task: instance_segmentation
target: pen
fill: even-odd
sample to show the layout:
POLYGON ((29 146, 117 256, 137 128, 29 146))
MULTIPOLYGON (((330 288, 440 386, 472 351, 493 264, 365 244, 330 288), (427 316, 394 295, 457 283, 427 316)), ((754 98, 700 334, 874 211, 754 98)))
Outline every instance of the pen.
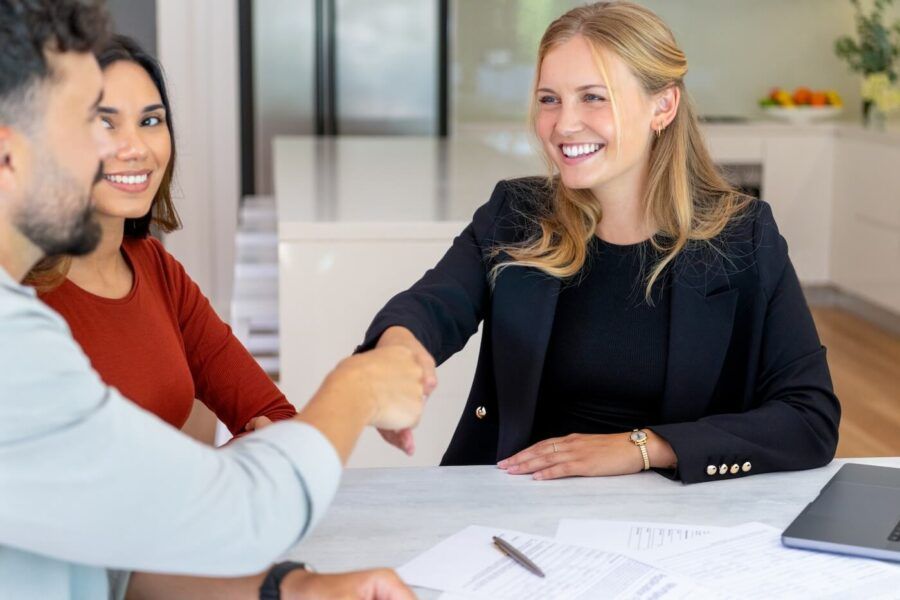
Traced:
POLYGON ((503 552, 515 561, 539 577, 545 577, 544 572, 524 554, 502 538, 493 535, 494 544, 503 552))

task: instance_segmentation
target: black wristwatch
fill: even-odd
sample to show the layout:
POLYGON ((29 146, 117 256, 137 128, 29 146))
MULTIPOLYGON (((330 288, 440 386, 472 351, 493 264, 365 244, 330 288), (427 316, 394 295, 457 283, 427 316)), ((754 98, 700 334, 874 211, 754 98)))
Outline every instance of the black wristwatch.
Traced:
POLYGON ((280 600, 281 596, 280 591, 280 585, 285 576, 292 571, 300 569, 309 572, 314 572, 313 568, 307 564, 298 562, 286 561, 274 565, 269 571, 260 587, 260 600, 280 600))

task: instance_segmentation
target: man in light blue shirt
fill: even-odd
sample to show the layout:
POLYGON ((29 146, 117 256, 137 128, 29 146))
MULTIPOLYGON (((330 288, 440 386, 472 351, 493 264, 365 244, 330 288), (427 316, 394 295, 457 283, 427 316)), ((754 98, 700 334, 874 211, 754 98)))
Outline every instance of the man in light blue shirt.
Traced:
MULTIPOLYGON (((259 573, 299 541, 321 517, 337 488, 342 465, 366 424, 393 431, 417 424, 424 390, 423 372, 410 353, 396 348, 350 357, 337 367, 295 419, 270 426, 217 451, 194 442, 127 400, 101 381, 72 337, 63 319, 37 300, 33 291, 17 283, 43 255, 89 253, 100 234, 90 209, 90 188, 101 177, 100 162, 114 150, 96 114, 102 90, 102 75, 90 50, 102 40, 104 14, 84 0, 0 0, 0 437, 0 598, 94 599, 123 593, 126 578, 111 586, 109 569, 230 577, 259 573)), ((377 571, 326 577, 295 570, 277 575, 273 594, 288 598, 293 591, 321 598, 350 589, 365 598, 411 598, 411 594, 391 572, 377 571)), ((227 580, 139 575, 128 592, 137 597, 258 597, 265 574, 227 580)))

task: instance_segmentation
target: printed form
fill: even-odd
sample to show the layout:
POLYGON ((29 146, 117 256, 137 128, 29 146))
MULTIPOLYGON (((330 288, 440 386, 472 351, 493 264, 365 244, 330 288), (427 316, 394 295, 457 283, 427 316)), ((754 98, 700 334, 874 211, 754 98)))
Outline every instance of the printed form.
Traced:
POLYGON ((766 600, 777 598, 900 598, 900 566, 876 560, 789 548, 781 545, 781 530, 761 523, 750 523, 643 554, 641 559, 668 571, 702 582, 705 586, 743 598, 766 600))
POLYGON ((708 589, 695 586, 684 579, 620 554, 557 541, 550 538, 511 531, 477 526, 471 526, 444 540, 397 570, 407 584, 451 593, 443 598, 482 598, 520 600, 594 600, 598 598, 646 600, 668 600, 694 598, 710 593, 708 589), (546 574, 545 578, 536 576, 498 550, 491 541, 494 535, 502 537, 533 560, 546 574))
POLYGON ((648 522, 599 520, 589 519, 562 519, 559 524, 555 539, 561 542, 592 547, 614 552, 627 553, 638 553, 670 546, 691 539, 708 535, 726 529, 721 527, 671 524, 648 522))

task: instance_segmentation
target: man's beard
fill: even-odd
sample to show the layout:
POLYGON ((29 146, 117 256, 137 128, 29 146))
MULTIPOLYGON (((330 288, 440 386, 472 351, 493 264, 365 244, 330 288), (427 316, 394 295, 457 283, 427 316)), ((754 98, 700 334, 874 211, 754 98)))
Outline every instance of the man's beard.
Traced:
MULTIPOLYGON (((24 208, 19 215, 16 224, 20 232, 39 248, 47 256, 61 255, 80 256, 92 252, 99 242, 102 232, 89 201, 90 190, 86 193, 79 191, 80 184, 65 172, 47 152, 41 152, 42 159, 35 172, 35 182, 26 195, 24 208)), ((103 176, 101 162, 95 177, 95 183, 99 182, 103 176)))

